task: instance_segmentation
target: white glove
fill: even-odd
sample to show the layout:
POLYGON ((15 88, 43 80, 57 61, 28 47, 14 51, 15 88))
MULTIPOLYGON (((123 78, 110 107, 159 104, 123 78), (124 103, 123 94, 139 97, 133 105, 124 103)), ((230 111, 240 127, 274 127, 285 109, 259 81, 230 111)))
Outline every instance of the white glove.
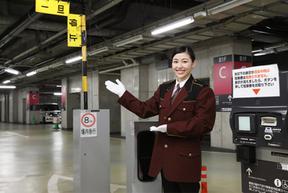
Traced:
POLYGON ((123 95, 126 90, 125 87, 122 82, 118 79, 116 79, 116 83, 114 83, 111 81, 110 80, 106 81, 105 82, 106 88, 111 92, 118 95, 120 98, 123 95))
POLYGON ((164 133, 168 132, 167 131, 167 124, 163 124, 165 125, 161 125, 157 127, 156 126, 152 126, 150 127, 150 131, 156 131, 164 133))

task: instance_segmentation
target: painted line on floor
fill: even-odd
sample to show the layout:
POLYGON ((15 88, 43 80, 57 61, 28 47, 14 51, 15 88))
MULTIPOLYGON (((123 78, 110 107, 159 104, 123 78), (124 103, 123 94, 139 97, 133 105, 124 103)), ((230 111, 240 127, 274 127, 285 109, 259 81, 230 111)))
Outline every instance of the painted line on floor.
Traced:
MULTIPOLYGON (((48 188, 48 193, 59 193, 58 184, 59 179, 70 180, 68 181, 73 181, 73 178, 71 177, 64 176, 55 174, 53 175, 52 175, 48 181, 47 190, 48 188)), ((125 185, 115 184, 110 184, 110 192, 113 193, 119 189, 122 188, 122 189, 126 189, 126 186, 125 185)))
POLYGON ((120 188, 126 189, 126 186, 124 185, 114 184, 110 184, 110 192, 113 193, 119 189, 120 188))
POLYGON ((70 180, 68 181, 73 181, 73 178, 71 177, 64 176, 55 174, 53 175, 52 175, 48 181, 47 187, 48 191, 48 193, 59 193, 58 187, 58 183, 59 179, 70 180))
POLYGON ((21 177, 0 177, 0 193, 6 193, 8 189, 10 183, 18 182, 23 180, 27 177, 23 176, 21 177))
POLYGON ((6 131, 6 133, 11 135, 12 136, 16 136, 20 137, 29 138, 29 136, 24 135, 16 133, 17 132, 12 132, 6 131))
POLYGON ((27 177, 23 176, 21 177, 1 177, 0 179, 0 183, 9 183, 21 181, 25 179, 27 177))

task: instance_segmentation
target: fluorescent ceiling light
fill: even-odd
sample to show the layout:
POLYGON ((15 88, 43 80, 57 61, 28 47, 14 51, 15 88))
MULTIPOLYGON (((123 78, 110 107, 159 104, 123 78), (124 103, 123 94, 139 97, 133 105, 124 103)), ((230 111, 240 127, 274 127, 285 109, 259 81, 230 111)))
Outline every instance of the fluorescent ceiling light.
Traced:
POLYGON ((229 1, 225 3, 219 5, 215 7, 208 9, 208 15, 212 15, 223 12, 236 7, 250 2, 254 0, 232 0, 230 1, 229 1))
POLYGON ((62 85, 56 85, 57 88, 62 88, 62 85))
POLYGON ((29 77, 34 75, 38 73, 36 71, 32 71, 28 73, 27 72, 26 76, 29 77))
POLYGON ((264 52, 260 52, 258 53, 253 54, 253 56, 261 56, 266 55, 271 53, 264 52))
POLYGON ((21 73, 17 70, 11 68, 7 68, 3 70, 7 72, 8 72, 8 73, 16 75, 20 74, 21 73))
POLYGON ((71 93, 76 93, 81 92, 81 88, 76 88, 78 87, 74 88, 72 86, 71 91, 71 93))
POLYGON ((77 57, 70 58, 66 60, 65 61, 66 64, 68 64, 76 62, 82 60, 82 56, 75 56, 77 57))
POLYGON ((207 16, 207 12, 205 11, 201 11, 193 14, 193 18, 197 19, 198 18, 202 18, 207 16))
POLYGON ((119 47, 132 43, 139 41, 144 39, 142 35, 138 35, 131 37, 127 39, 123 40, 113 43, 113 44, 115 47, 119 47))
POLYGON ((252 53, 255 53, 263 51, 263 49, 260 49, 256 50, 252 50, 252 53))
POLYGON ((0 89, 15 89, 17 87, 12 85, 7 86, 9 85, 0 85, 0 89))
POLYGON ((182 27, 194 22, 194 20, 192 16, 190 17, 188 17, 174 22, 160 27, 155 29, 156 30, 151 31, 151 35, 156 36, 154 35, 159 35, 159 34, 167 32, 175 29, 178 28, 182 27))
POLYGON ((5 84, 10 83, 12 81, 10 80, 6 80, 1 83, 5 84))
POLYGON ((106 46, 104 47, 93 50, 88 53, 89 56, 95 55, 100 53, 108 51, 110 49, 106 46))
POLYGON ((59 92, 55 92, 55 93, 52 94, 56 96, 61 96, 63 94, 59 92))
POLYGON ((252 30, 252 32, 263 34, 271 34, 271 33, 260 30, 252 30))
POLYGON ((257 53, 254 53, 253 56, 261 56, 269 54, 271 54, 275 53, 274 49, 268 50, 267 51, 266 49, 262 51, 257 53))

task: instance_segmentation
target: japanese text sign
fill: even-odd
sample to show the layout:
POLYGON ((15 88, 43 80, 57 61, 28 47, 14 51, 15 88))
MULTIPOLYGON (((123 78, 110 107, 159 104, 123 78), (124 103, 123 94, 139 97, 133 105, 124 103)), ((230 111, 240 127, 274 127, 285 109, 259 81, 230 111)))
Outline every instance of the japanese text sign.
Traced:
POLYGON ((81 15, 75 14, 69 14, 67 20, 68 31, 67 36, 67 41, 68 47, 81 47, 82 43, 81 28, 81 15))
POLYGON ((241 98, 262 97, 275 97, 280 96, 279 83, 279 73, 277 64, 273 64, 271 65, 266 65, 254 67, 245 68, 233 70, 233 98, 241 98))
POLYGON ((41 13, 57 15, 64 16, 68 16, 70 11, 70 3, 65 1, 55 0, 36 0, 36 2, 35 11, 41 13))
POLYGON ((85 113, 81 113, 80 118, 80 137, 96 137, 97 135, 97 128, 96 117, 96 113, 87 112, 85 113))

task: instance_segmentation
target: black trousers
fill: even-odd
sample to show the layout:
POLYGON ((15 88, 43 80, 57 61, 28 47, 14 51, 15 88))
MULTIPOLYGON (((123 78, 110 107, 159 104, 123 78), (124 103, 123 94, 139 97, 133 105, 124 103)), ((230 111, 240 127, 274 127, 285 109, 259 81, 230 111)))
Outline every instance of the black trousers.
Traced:
POLYGON ((169 181, 166 179, 165 178, 162 172, 161 173, 162 181, 162 185, 164 192, 165 193, 199 193, 200 186, 199 182, 193 183, 174 182, 169 181))

